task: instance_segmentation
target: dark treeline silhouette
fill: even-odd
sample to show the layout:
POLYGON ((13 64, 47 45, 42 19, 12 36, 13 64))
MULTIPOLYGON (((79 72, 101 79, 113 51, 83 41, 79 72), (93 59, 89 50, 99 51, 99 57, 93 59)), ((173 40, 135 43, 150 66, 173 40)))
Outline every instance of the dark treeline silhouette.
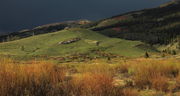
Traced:
POLYGON ((180 29, 180 13, 179 15, 180 9, 180 3, 176 1, 176 2, 169 3, 168 5, 161 7, 154 8, 150 9, 147 9, 139 11, 132 12, 125 14, 117 16, 112 17, 107 19, 114 19, 118 17, 124 17, 122 16, 133 17, 131 18, 127 18, 124 20, 118 20, 120 21, 116 23, 111 25, 98 27, 92 27, 92 25, 95 26, 104 21, 104 20, 94 23, 94 25, 92 24, 88 26, 93 28, 91 30, 98 31, 103 34, 112 37, 117 37, 126 39, 131 40, 139 40, 147 43, 154 44, 158 44, 156 43, 163 44, 167 44, 177 37, 180 33, 179 31, 180 29), (112 30, 107 32, 106 30, 109 30, 114 28, 121 28, 121 30, 117 31, 112 30))

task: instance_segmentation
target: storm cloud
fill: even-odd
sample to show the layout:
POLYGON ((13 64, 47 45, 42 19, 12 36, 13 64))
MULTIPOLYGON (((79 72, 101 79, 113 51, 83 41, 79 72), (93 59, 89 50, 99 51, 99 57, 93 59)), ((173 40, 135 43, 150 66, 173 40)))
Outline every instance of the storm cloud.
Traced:
POLYGON ((92 20, 96 20, 116 15, 130 11, 154 7, 170 0, 0 0, 0 33, 5 32, 9 32, 18 31, 18 30, 31 28, 40 25, 45 24, 70 20, 87 19, 92 20))

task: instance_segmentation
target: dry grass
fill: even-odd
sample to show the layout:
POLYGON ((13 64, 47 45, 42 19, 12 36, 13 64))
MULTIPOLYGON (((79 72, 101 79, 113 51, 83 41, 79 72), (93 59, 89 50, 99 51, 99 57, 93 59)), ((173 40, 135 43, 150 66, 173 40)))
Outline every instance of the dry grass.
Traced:
POLYGON ((113 82, 112 84, 113 80, 112 77, 105 74, 100 74, 84 73, 86 74, 82 74, 82 75, 77 77, 77 76, 73 78, 70 82, 70 85, 72 89, 72 94, 74 94, 76 96, 112 96, 111 93, 112 95, 113 87, 113 82))
MULTIPOLYGON (((110 65, 105 61, 99 60, 77 64, 79 66, 73 67, 73 69, 77 71, 68 75, 67 75, 72 68, 72 67, 66 67, 70 64, 54 64, 50 62, 46 61, 38 61, 18 62, 10 59, 0 58, 0 96, 138 96, 142 90, 149 89, 167 93, 176 94, 180 89, 180 75, 179 73, 180 69, 179 60, 173 59, 162 60, 148 59, 138 59, 123 61, 120 59, 114 62, 113 59, 110 65), (121 76, 129 75, 125 77, 121 77, 121 82, 123 82, 123 78, 128 78, 131 82, 131 86, 126 86, 126 85, 119 87, 114 85, 114 78, 119 74, 125 74, 121 76)), ((70 63, 72 65, 74 64, 70 63)))
POLYGON ((96 68, 100 70, 96 70, 96 72, 94 72, 90 69, 85 72, 84 72, 79 75, 73 76, 72 75, 70 79, 67 79, 66 72, 66 68, 58 66, 58 65, 50 63, 51 62, 44 61, 36 62, 38 61, 33 61, 21 64, 9 59, 1 59, 0 69, 0 95, 3 96, 117 96, 114 94, 118 92, 114 92, 115 88, 113 85, 113 77, 109 74, 105 73, 105 69, 99 69, 102 66, 96 67, 96 68))
POLYGON ((124 88, 122 92, 123 94, 121 95, 126 96, 139 96, 139 93, 137 89, 127 88, 125 90, 124 88))
POLYGON ((145 60, 147 61, 140 62, 132 67, 136 68, 133 70, 135 70, 134 79, 136 86, 137 87, 142 89, 149 88, 153 88, 157 90, 164 91, 168 91, 168 89, 170 85, 168 83, 170 80, 176 78, 178 76, 179 72, 180 69, 178 64, 180 64, 179 61, 169 60, 160 61, 158 60, 159 61, 153 60, 145 60))
POLYGON ((1 70, 0 71, 0 92, 1 96, 27 96, 45 96, 49 94, 49 95, 56 94, 56 90, 55 92, 54 88, 58 88, 60 87, 56 85, 60 84, 63 81, 65 77, 65 73, 64 69, 57 66, 48 62, 30 62, 33 64, 14 64, 14 61, 7 59, 2 59, 0 65, 1 70))

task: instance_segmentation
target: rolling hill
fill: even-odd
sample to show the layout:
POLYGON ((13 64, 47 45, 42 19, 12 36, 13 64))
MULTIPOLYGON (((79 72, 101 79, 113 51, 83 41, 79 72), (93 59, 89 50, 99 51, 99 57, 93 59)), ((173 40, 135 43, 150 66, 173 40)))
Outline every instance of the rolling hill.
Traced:
POLYGON ((82 25, 90 23, 92 21, 86 20, 78 20, 76 21, 70 21, 55 23, 49 24, 38 26, 32 29, 24 29, 20 31, 16 32, 13 32, 9 34, 1 35, 0 36, 0 42, 6 42, 20 39, 30 37, 36 35, 44 34, 49 33, 50 33, 62 30, 67 28, 71 28, 78 27, 82 25))
POLYGON ((90 26, 89 27, 91 30, 98 31, 103 34, 112 37, 116 37, 131 40, 140 40, 140 41, 152 44, 167 44, 169 43, 180 34, 179 29, 180 31, 180 2, 178 1, 174 1, 167 3, 160 6, 156 8, 148 9, 146 9, 138 11, 131 12, 124 14, 116 16, 106 19, 96 22, 90 26))
POLYGON ((155 8, 141 10, 127 13, 116 16, 109 18, 93 22, 86 20, 57 23, 39 26, 30 30, 25 30, 13 33, 6 35, 0 36, 0 55, 10 55, 23 57, 26 56, 66 56, 79 55, 79 54, 88 56, 93 57, 104 57, 117 55, 119 56, 136 57, 143 56, 147 51, 151 53, 155 53, 160 52, 167 54, 172 54, 174 55, 180 52, 180 4, 179 0, 175 1, 172 1, 155 8))
POLYGON ((126 40, 115 38, 111 38, 92 31, 86 29, 76 28, 71 28, 73 29, 68 29, 52 33, 50 33, 39 35, 34 36, 18 40, 2 43, 0 45, 0 53, 4 55, 25 56, 64 56, 76 54, 85 54, 95 56, 99 56, 106 53, 119 55, 120 56, 128 56, 132 57, 143 56, 146 51, 152 52, 156 51, 147 47, 149 46, 139 41, 134 41, 126 40), (73 42, 62 44, 59 42, 68 42, 73 40, 75 38, 79 38, 78 40, 73 42))
POLYGON ((159 7, 137 11, 127 13, 115 16, 95 22, 94 22, 90 24, 84 25, 84 27, 97 32, 101 34, 105 35, 109 37, 118 38, 129 40, 137 40, 157 47, 157 49, 163 49, 162 51, 168 50, 169 51, 175 51, 180 52, 180 30, 180 2, 179 0, 176 0, 169 2, 159 6, 159 7), (163 46, 165 48, 160 48, 163 46), (169 46, 169 45, 173 45, 174 46, 169 46))

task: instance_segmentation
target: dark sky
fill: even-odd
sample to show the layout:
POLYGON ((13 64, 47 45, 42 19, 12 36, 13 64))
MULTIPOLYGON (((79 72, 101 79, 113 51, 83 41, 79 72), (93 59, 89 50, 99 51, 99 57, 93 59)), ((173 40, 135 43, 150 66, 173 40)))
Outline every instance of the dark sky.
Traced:
POLYGON ((155 7, 165 2, 170 1, 168 0, 0 0, 0 33, 5 32, 9 32, 16 31, 22 29, 26 29, 34 27, 39 25, 51 23, 64 21, 68 20, 87 19, 92 20, 96 20, 104 18, 109 17, 130 11, 135 10, 137 10, 147 8, 155 7))

